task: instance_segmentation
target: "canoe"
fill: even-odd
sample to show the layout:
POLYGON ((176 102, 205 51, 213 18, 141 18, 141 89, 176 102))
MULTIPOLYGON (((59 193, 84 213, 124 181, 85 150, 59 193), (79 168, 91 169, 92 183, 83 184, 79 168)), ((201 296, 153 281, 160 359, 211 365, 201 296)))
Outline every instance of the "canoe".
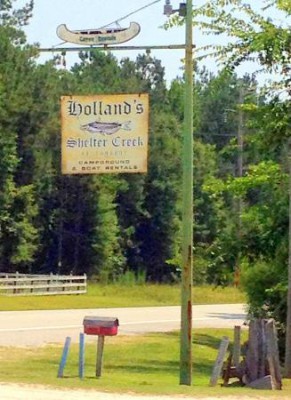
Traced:
POLYGON ((130 40, 139 34, 140 30, 140 25, 135 22, 131 22, 129 28, 106 28, 94 29, 72 30, 68 29, 65 24, 58 25, 56 32, 59 38, 66 42, 68 42, 80 45, 100 45, 117 44, 125 42, 130 40))

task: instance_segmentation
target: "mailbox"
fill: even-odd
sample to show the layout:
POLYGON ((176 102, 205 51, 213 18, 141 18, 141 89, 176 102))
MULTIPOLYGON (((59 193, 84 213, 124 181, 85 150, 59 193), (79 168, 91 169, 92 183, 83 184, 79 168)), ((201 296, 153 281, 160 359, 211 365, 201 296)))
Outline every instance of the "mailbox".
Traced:
POLYGON ((119 323, 118 319, 113 317, 102 317, 86 316, 83 321, 84 331, 85 334, 89 335, 112 336, 117 335, 119 323))

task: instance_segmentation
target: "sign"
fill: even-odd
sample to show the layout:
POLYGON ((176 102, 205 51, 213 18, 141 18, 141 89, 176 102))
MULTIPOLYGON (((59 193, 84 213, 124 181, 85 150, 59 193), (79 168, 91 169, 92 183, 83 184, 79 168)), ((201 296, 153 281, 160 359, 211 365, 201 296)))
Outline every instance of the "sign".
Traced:
POLYGON ((69 30, 65 24, 62 24, 57 27, 57 33, 58 37, 64 41, 80 45, 107 45, 118 44, 126 42, 132 39, 139 34, 140 30, 140 25, 135 22, 131 22, 128 28, 112 28, 93 29, 73 30, 69 30))
POLYGON ((119 94, 114 95, 72 96, 62 96, 61 101, 62 143, 62 174, 68 174, 128 173, 147 173, 148 128, 149 108, 149 101, 148 94, 119 94))

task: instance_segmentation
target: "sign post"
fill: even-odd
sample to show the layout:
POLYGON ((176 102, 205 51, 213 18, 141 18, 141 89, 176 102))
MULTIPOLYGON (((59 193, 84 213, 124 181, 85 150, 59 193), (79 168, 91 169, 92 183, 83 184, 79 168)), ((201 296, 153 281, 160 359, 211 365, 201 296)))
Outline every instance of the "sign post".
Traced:
POLYGON ((180 384, 191 385, 192 381, 192 307, 193 243, 193 49, 192 26, 192 0, 187 0, 186 7, 186 24, 185 69, 185 87, 184 110, 184 125, 183 148, 183 203, 182 226, 182 274, 181 329, 180 358, 180 384))
MULTIPOLYGON (((62 98, 62 172, 65 174, 147 172, 147 140, 149 107, 147 94, 130 95, 92 96, 66 96, 62 98)), ((166 16, 178 11, 181 16, 185 17, 185 44, 179 45, 157 46, 102 46, 104 51, 149 49, 185 49, 185 85, 183 147, 182 159, 183 163, 183 204, 182 227, 182 274, 181 319, 180 364, 180 384, 191 385, 192 381, 192 302, 193 258, 193 59, 192 14, 193 0, 187 0, 180 4, 180 10, 173 10, 169 0, 167 0, 164 9, 166 16)), ((54 48, 47 48, 39 49, 40 52, 46 52, 92 50, 94 46, 87 47, 54 48)), ((82 30, 73 32, 79 39, 73 43, 85 45, 89 33, 82 30)), ((96 37, 100 37, 100 32, 95 32, 96 37)), ((62 24, 62 29, 67 28, 62 24)), ((112 38, 112 44, 116 42, 112 38)))

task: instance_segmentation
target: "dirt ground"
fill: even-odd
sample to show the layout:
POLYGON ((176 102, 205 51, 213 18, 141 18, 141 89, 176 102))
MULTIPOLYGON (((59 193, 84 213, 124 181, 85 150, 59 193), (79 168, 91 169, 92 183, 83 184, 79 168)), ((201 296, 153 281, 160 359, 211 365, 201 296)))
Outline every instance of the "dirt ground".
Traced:
MULTIPOLYGON (((33 385, 21 385, 0 383, 0 399, 4 400, 78 400, 153 400, 180 399, 199 399, 196 397, 188 397, 179 395, 163 396, 145 396, 130 394, 125 394, 107 393, 94 391, 54 389, 33 385)), ((203 397, 203 400, 250 400, 248 399, 257 400, 266 400, 266 397, 262 396, 258 391, 250 397, 246 396, 241 396, 237 397, 231 396, 223 397, 203 397)), ((285 400, 290 400, 290 398, 278 396, 278 392, 276 396, 267 396, 268 400, 276 399, 285 400)))

